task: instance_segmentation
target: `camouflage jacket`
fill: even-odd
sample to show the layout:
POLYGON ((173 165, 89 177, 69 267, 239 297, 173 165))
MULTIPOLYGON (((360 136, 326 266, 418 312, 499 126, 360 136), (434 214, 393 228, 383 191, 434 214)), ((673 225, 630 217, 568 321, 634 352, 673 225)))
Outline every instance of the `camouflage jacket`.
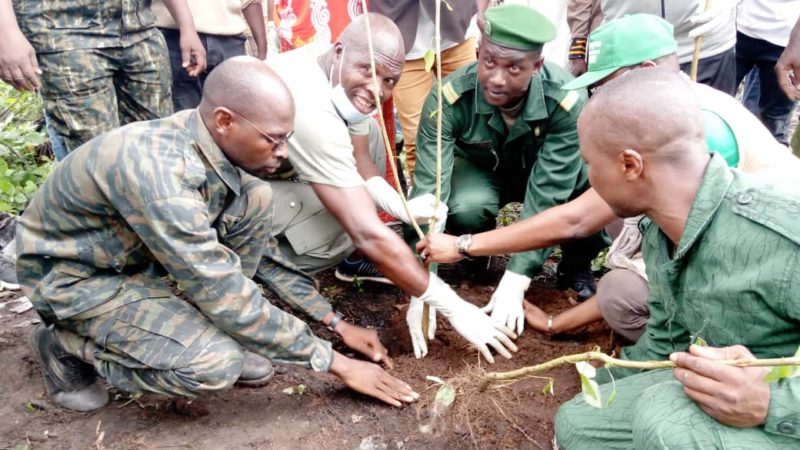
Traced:
MULTIPOLYGON (((240 195, 241 180, 239 171, 230 163, 213 140, 196 110, 186 110, 160 120, 134 123, 97 137, 77 149, 59 164, 37 193, 21 219, 17 235, 19 279, 26 293, 35 305, 40 291, 48 282, 48 268, 55 261, 66 261, 80 268, 96 270, 85 277, 97 284, 96 291, 111 290, 104 284, 114 275, 136 273, 156 262, 174 277, 186 294, 213 323, 249 349, 278 361, 305 365, 316 370, 327 370, 333 357, 330 344, 315 337, 304 322, 278 309, 264 299, 257 284, 243 274, 238 255, 220 243, 213 225, 235 196, 240 195)), ((66 285, 61 294, 47 299, 47 305, 39 305, 58 319, 67 319, 101 306, 109 296, 85 294, 87 289, 73 289, 66 285)))
POLYGON ((150 8, 150 0, 108 0, 104 1, 74 0, 54 0, 46 1, 24 0, 14 0, 12 3, 20 29, 38 53, 48 53, 80 49, 119 47, 126 47, 142 40, 157 31, 155 27, 155 17, 150 8))

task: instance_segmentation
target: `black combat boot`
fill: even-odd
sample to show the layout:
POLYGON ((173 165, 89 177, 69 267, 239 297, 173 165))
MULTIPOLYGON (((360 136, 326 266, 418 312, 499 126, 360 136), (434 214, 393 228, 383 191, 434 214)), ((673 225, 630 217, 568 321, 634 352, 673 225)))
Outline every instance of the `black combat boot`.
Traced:
POLYGON ((98 378, 93 366, 66 352, 57 341, 51 329, 40 324, 31 333, 30 342, 36 358, 39 362, 43 373, 47 392, 53 402, 62 407, 75 411, 86 412, 96 410, 106 405, 109 400, 109 395, 98 378))

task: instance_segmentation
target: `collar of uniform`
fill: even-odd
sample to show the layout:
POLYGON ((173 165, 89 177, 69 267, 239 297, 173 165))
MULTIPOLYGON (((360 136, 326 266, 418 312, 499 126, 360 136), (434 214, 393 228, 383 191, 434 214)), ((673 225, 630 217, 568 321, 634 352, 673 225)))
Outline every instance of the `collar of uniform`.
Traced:
MULTIPOLYGON (((545 103, 542 69, 531 80, 528 91, 526 95, 525 104, 520 117, 527 122, 545 119, 548 115, 545 103)), ((483 94, 483 90, 478 80, 476 72, 475 79, 475 110, 477 114, 495 114, 500 115, 500 109, 487 102, 483 94)))
POLYGON ((735 177, 720 154, 714 153, 711 157, 691 208, 677 249, 674 256, 675 259, 682 258, 711 223, 716 212, 722 203, 727 192, 735 177))
POLYGON ((187 122, 187 127, 194 132, 196 145, 217 174, 229 188, 232 191, 238 196, 240 194, 241 180, 238 170, 233 166, 215 142, 212 137, 201 118, 198 110, 193 110, 187 122))

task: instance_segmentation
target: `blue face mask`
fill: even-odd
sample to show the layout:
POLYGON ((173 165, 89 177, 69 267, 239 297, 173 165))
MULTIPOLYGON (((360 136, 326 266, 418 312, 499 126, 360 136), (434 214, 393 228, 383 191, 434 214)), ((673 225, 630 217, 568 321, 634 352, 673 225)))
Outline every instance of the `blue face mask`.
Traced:
MULTIPOLYGON (((364 114, 355 107, 348 97, 340 82, 336 86, 332 86, 331 100, 339 116, 347 123, 357 123, 368 119, 374 114, 376 110, 364 114)), ((339 64, 339 80, 341 80, 342 63, 346 49, 344 46, 339 64)), ((329 78, 332 82, 333 66, 332 64, 329 78)))

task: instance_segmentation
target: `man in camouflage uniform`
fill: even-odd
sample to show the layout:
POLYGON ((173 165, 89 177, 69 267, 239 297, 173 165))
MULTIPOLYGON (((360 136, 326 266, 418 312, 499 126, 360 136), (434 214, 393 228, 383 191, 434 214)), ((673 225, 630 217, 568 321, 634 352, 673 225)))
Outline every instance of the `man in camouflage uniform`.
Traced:
POLYGON ((274 360, 334 373, 354 389, 396 405, 417 395, 404 383, 392 377, 375 364, 351 360, 332 350, 330 344, 313 336, 306 324, 266 302, 252 278, 269 240, 271 191, 268 184, 255 178, 275 171, 286 156, 285 144, 294 126, 294 104, 286 87, 276 74, 255 58, 237 57, 224 62, 208 77, 200 106, 160 120, 133 124, 97 137, 74 152, 55 169, 22 216, 17 235, 19 281, 47 326, 35 329, 32 344, 44 371, 48 391, 56 403, 74 410, 93 410, 108 402, 107 392, 95 381, 95 371, 117 388, 127 392, 149 392, 190 397, 228 387, 238 379, 243 367, 242 347, 274 360), (174 296, 161 277, 171 274, 189 301, 174 296))
MULTIPOLYGON (((32 90, 41 88, 45 108, 58 135, 63 137, 69 150, 73 150, 93 137, 127 123, 164 117, 172 112, 170 88, 171 83, 168 53, 163 37, 155 26, 155 19, 146 0, 113 0, 100 2, 84 0, 57 0, 45 2, 30 0, 13 1, 0 0, 0 78, 18 89, 32 90)), ((185 0, 167 0, 168 5, 185 38, 183 47, 184 66, 195 76, 205 69, 205 51, 197 35, 185 0)))
POLYGON ((554 421, 559 446, 564 449, 625 448, 637 449, 686 448, 797 448, 800 436, 800 377, 766 383, 767 368, 725 366, 714 360, 756 357, 771 358, 794 355, 800 344, 800 229, 796 220, 800 206, 797 183, 772 184, 775 180, 728 170, 724 159, 716 153, 709 155, 700 108, 690 86, 676 72, 661 68, 632 71, 601 86, 579 119, 582 158, 586 161, 593 187, 619 217, 647 216, 639 226, 643 231, 642 247, 649 284, 649 320, 644 334, 634 346, 623 348, 622 358, 639 361, 672 359, 677 369, 637 373, 630 369, 611 368, 617 381, 600 386, 604 408, 594 409, 580 395, 561 407, 554 421), (618 394, 610 407, 604 404, 614 388, 618 394), (688 345, 701 337, 709 346, 688 345))
MULTIPOLYGON (((544 62, 541 56, 543 44, 556 36, 555 26, 539 12, 523 5, 500 5, 486 11, 483 37, 477 62, 458 70, 446 78, 442 90, 442 145, 441 198, 448 206, 447 228, 454 234, 462 234, 462 251, 466 252, 473 233, 494 229, 498 210, 508 202, 524 202, 520 218, 526 218, 553 206, 566 202, 588 187, 585 168, 580 159, 575 121, 586 99, 585 90, 565 92, 560 87, 572 78, 564 69, 544 62)), ((485 311, 491 311, 495 323, 523 332, 523 298, 534 274, 540 270, 552 250, 548 248, 513 255, 502 279, 485 311)), ((559 283, 563 288, 572 287, 578 294, 579 301, 594 295, 594 280, 590 270, 591 261, 605 244, 599 235, 561 245, 564 251, 559 270, 559 283)), ((412 197, 434 192, 436 183, 437 125, 437 93, 434 89, 426 100, 417 137, 417 162, 412 197)))

